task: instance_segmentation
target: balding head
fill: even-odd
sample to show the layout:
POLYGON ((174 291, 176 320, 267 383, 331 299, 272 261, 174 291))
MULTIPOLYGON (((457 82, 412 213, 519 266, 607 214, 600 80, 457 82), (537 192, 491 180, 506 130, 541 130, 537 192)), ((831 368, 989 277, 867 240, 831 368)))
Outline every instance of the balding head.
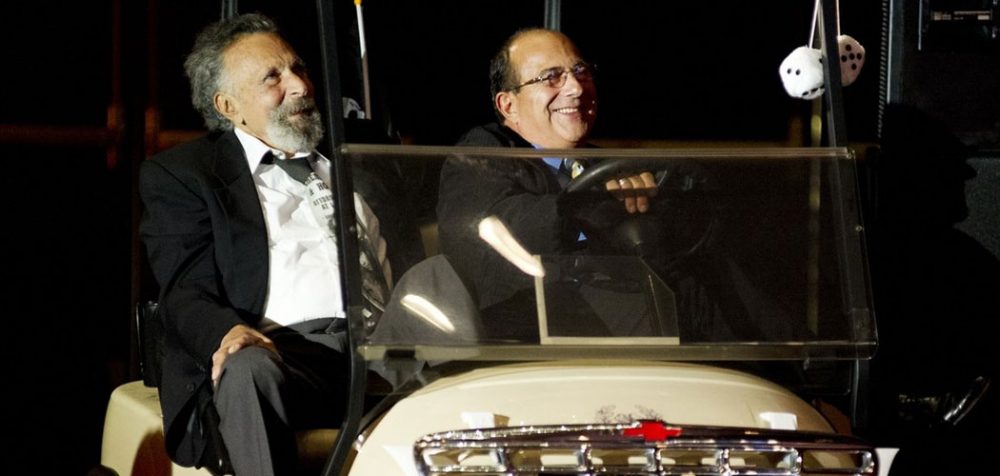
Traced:
POLYGON ((573 42, 562 33, 543 29, 521 30, 510 37, 495 57, 491 66, 491 85, 494 107, 502 123, 536 146, 548 148, 567 148, 579 146, 586 138, 596 117, 596 89, 593 82, 592 69, 582 58, 573 42))

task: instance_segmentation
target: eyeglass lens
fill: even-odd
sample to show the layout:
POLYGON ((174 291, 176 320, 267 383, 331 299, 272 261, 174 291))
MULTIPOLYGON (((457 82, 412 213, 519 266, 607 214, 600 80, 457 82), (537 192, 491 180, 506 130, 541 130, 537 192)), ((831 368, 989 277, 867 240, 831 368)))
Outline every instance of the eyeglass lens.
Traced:
POLYGON ((550 87, 557 88, 562 87, 565 83, 567 75, 571 74, 580 82, 589 82, 592 78, 592 72, 590 67, 585 64, 577 64, 570 68, 556 71, 549 71, 541 77, 540 80, 550 87))
POLYGON ((539 76, 517 86, 514 90, 537 83, 542 83, 551 88, 561 88, 564 84, 568 74, 572 74, 578 82, 589 82, 593 80, 593 66, 585 63, 579 63, 567 69, 552 69, 545 72, 539 76))

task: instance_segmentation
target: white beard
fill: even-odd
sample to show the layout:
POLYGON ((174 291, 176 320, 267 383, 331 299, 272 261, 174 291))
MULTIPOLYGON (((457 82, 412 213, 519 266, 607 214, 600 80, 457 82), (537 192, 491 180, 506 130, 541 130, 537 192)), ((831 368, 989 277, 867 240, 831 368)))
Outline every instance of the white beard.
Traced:
POLYGON ((280 106, 272 111, 265 131, 272 146, 282 151, 307 152, 314 150, 322 138, 324 133, 321 117, 312 99, 303 99, 299 101, 287 103, 280 106), (290 120, 291 115, 310 108, 310 111, 300 116, 298 125, 290 120))

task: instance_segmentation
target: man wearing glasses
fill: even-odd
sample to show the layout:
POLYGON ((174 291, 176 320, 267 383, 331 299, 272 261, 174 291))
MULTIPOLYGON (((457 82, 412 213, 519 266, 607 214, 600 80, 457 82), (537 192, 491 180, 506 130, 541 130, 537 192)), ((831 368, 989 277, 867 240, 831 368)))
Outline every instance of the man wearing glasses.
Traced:
MULTIPOLYGON (((533 281, 479 238, 477 225, 484 217, 497 216, 530 254, 564 254, 586 247, 583 231, 596 236, 633 213, 661 213, 651 201, 657 191, 653 174, 647 172, 606 182, 605 188, 625 205, 621 207, 605 197, 582 200, 563 192, 576 167, 559 158, 490 160, 457 155, 448 159, 442 169, 437 209, 441 249, 478 302, 489 335, 504 338, 524 338, 525 322, 516 317, 533 313, 533 281)), ((477 127, 468 132, 457 145, 495 147, 531 147, 549 149, 588 147, 586 140, 596 119, 597 105, 593 66, 584 61, 570 39, 560 33, 540 28, 516 32, 493 58, 491 65, 491 92, 498 123, 477 127)), ((682 333, 694 339, 729 340, 738 335, 745 339, 779 339, 800 334, 800 330, 788 328, 786 312, 761 293, 726 257, 708 253, 686 260, 684 268, 674 268, 671 276, 661 275, 678 295, 679 313, 684 316, 682 333)))
MULTIPOLYGON (((481 241, 476 234, 476 223, 487 216, 496 215, 529 252, 536 254, 564 252, 581 246, 581 230, 568 218, 567 204, 560 193, 573 174, 576 166, 558 158, 511 160, 489 160, 466 157, 452 157, 442 167, 438 207, 441 247, 478 298, 480 307, 485 308, 508 299, 519 290, 531 288, 529 279, 481 241)), ((509 38, 492 60, 490 73, 493 104, 499 122, 471 129, 457 144, 464 146, 506 147, 531 147, 543 149, 584 148, 596 118, 597 106, 593 66, 584 61, 572 41, 561 33, 543 29, 520 30, 509 38)), ((644 213, 650 209, 650 198, 655 190, 653 175, 647 172, 607 182, 607 189, 621 199, 627 213, 644 213)))

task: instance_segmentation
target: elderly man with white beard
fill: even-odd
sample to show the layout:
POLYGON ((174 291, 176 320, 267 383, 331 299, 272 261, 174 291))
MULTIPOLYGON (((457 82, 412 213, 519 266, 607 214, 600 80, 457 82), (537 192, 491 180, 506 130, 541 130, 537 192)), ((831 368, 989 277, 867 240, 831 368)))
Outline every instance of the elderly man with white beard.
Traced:
MULTIPOLYGON (((255 474, 289 474, 298 470, 294 437, 295 430, 337 425, 346 401, 345 315, 330 192, 329 161, 314 150, 324 132, 304 63, 280 35, 273 21, 253 13, 212 24, 200 33, 184 66, 192 88, 192 101, 211 131, 207 136, 159 154, 142 164, 139 187, 145 209, 140 230, 160 291, 159 315, 165 330, 160 392, 167 450, 173 460, 184 466, 208 466, 217 472, 234 472, 240 476, 255 474), (228 458, 233 468, 217 467, 228 458)), ((391 280, 376 217, 356 193, 354 199, 360 231, 386 288, 391 280)))

